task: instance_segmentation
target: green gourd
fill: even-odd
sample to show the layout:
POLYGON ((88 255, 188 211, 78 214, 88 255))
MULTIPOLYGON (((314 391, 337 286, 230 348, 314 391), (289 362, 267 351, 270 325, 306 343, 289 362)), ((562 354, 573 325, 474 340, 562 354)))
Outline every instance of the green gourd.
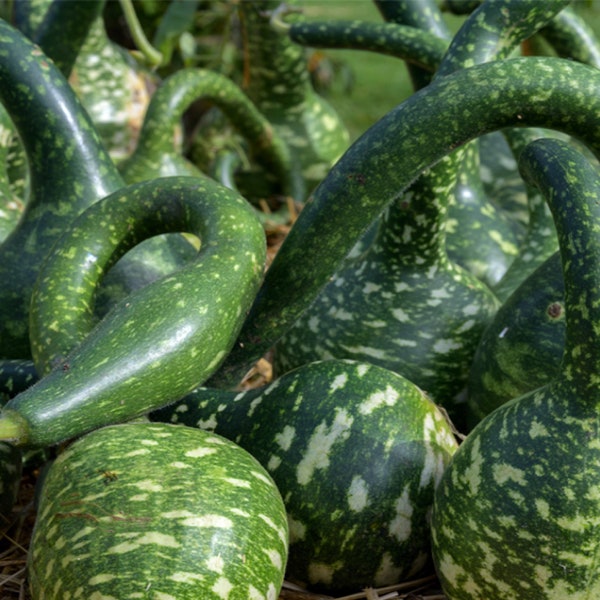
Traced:
POLYGON ((24 200, 19 194, 19 189, 15 187, 14 182, 11 178, 9 159, 11 153, 15 148, 15 136, 16 136, 12 122, 8 114, 0 104, 0 242, 4 240, 15 227, 24 209, 24 200))
POLYGON ((30 175, 29 192, 22 218, 0 246, 1 275, 4 283, 0 291, 0 356, 4 358, 26 358, 30 356, 27 322, 30 294, 41 263, 54 242, 71 219, 92 203, 120 187, 123 183, 109 156, 104 150, 91 122, 62 75, 31 42, 6 22, 0 21, 0 99, 16 128, 27 157, 30 175))
POLYGON ((375 124, 348 149, 311 196, 272 262, 236 343, 220 369, 211 380, 210 385, 218 387, 237 384, 252 365, 280 338, 315 299, 341 263, 382 210, 402 193, 424 169, 438 161, 455 147, 480 135, 509 126, 529 126, 555 128, 582 140, 594 151, 598 152, 598 143, 594 138, 595 108, 600 97, 600 75, 596 69, 564 59, 545 57, 521 57, 477 65, 438 79, 403 102, 375 124), (466 110, 473 116, 470 120, 463 119, 466 110), (434 128, 438 134, 432 138, 429 134, 434 128), (442 106, 445 119, 439 119, 442 106), (344 197, 343 206, 335 201, 344 197))
POLYGON ((230 439, 251 453, 269 472, 283 496, 290 526, 290 543, 286 578, 314 590, 337 595, 368 587, 391 585, 418 573, 429 563, 429 516, 434 489, 457 445, 449 424, 439 409, 413 384, 397 374, 371 364, 352 361, 333 360, 306 364, 263 387, 238 393, 200 387, 180 401, 150 415, 151 419, 188 425, 213 431, 230 439))
MULTIPOLYGON (((244 58, 247 78, 242 85, 249 98, 289 146, 293 161, 300 169, 307 193, 311 192, 347 148, 349 143, 349 133, 337 113, 327 100, 317 94, 312 87, 304 48, 292 42, 273 28, 270 22, 270 16, 280 5, 279 0, 242 0, 238 5, 242 34, 244 58)), ((296 200, 305 201, 304 194, 296 200)))
POLYGON ((47 447, 107 424, 129 420, 175 400, 190 392, 213 373, 230 349, 262 277, 265 254, 264 230, 243 198, 213 181, 188 177, 159 179, 126 187, 92 205, 76 219, 53 248, 40 273, 32 299, 31 341, 36 370, 43 378, 5 404, 0 421, 0 438, 31 447, 47 447), (145 286, 116 305, 99 323, 94 323, 93 303, 96 286, 104 271, 128 249, 152 235, 184 230, 200 238, 201 246, 196 258, 176 271, 145 286))
MULTIPOLYGON (((477 153, 469 151, 463 156, 455 154, 444 159, 406 193, 400 196, 384 214, 377 235, 369 248, 361 255, 348 260, 315 301, 276 346, 275 364, 279 373, 309 361, 330 357, 369 360, 402 374, 425 390, 434 400, 448 409, 452 418, 460 419, 456 403, 461 400, 469 369, 481 334, 499 306, 489 289, 449 260, 446 244, 445 226, 450 198, 458 195, 467 178, 469 191, 473 193, 475 183, 469 175, 478 172, 478 164, 468 164, 477 153), (453 170, 458 181, 448 177, 453 170)), ((490 11, 482 14, 486 35, 478 42, 484 50, 491 36, 487 28, 493 16, 500 22, 496 36, 502 39, 502 32, 508 29, 506 47, 520 40, 511 29, 510 22, 490 11)), ((526 10, 516 12, 528 15, 530 25, 553 13, 545 7, 541 15, 538 3, 526 10)), ((463 36, 453 39, 447 58, 451 66, 463 49, 463 36)), ((475 38, 483 25, 474 18, 473 28, 463 35, 468 39, 475 38)), ((520 36, 530 33, 526 25, 521 25, 520 36)), ((442 79, 445 75, 443 70, 437 72, 442 79)), ((439 68, 448 69, 446 61, 439 68)))
POLYGON ((180 600, 247 600, 276 598, 282 585, 286 559, 288 531, 284 506, 277 488, 263 467, 249 454, 225 438, 193 428, 157 423, 129 423, 101 428, 78 439, 59 455, 50 467, 43 483, 36 522, 29 550, 27 568, 32 600, 63 600, 67 598, 176 598, 180 600))
POLYGON ((504 302, 484 332, 479 342, 469 374, 467 399, 469 428, 502 404, 548 383, 556 373, 563 355, 565 337, 564 285, 560 267, 560 255, 555 253, 534 271, 504 302))
POLYGON ((520 166, 524 177, 541 188, 551 208, 557 228, 565 286, 566 339, 563 359, 551 383, 505 404, 478 424, 455 454, 436 491, 432 519, 433 558, 445 592, 450 600, 503 599, 596 598, 600 590, 600 573, 597 566, 599 504, 597 491, 600 483, 598 471, 598 342, 597 335, 600 251, 598 240, 600 185, 597 168, 566 143, 556 140, 538 140, 521 153, 520 166))

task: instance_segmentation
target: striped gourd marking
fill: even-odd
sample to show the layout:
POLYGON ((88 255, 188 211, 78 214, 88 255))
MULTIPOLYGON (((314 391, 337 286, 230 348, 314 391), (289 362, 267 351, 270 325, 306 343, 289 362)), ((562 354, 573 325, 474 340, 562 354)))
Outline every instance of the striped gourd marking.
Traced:
POLYGON ((600 593, 600 574, 597 561, 600 520, 600 478, 597 467, 600 456, 598 440, 598 343, 594 326, 598 306, 600 247, 598 243, 600 183, 596 167, 564 142, 546 139, 532 143, 521 155, 521 169, 525 177, 540 187, 552 210, 558 232, 565 287, 566 339, 563 360, 553 381, 538 390, 504 404, 479 423, 456 452, 436 492, 432 521, 433 557, 445 591, 450 599, 464 600, 484 598, 492 600, 510 597, 527 599, 594 598, 600 593))
POLYGON ((286 562, 288 530, 284 506, 279 493, 268 473, 246 452, 226 439, 194 428, 156 423, 137 423, 109 426, 82 437, 60 454, 50 469, 44 483, 28 561, 28 571, 33 600, 89 598, 118 599, 149 597, 164 600, 204 598, 214 600, 276 600, 282 581, 286 562))
POLYGON ((433 491, 457 445, 448 423, 434 404, 412 383, 392 372, 368 363, 337 360, 312 363, 287 374, 265 387, 240 393, 200 388, 185 399, 153 414, 152 419, 171 421, 214 431, 246 448, 270 473, 284 498, 290 526, 290 544, 287 578, 330 593, 341 593, 375 585, 390 585, 421 570, 429 555, 428 522, 433 491))

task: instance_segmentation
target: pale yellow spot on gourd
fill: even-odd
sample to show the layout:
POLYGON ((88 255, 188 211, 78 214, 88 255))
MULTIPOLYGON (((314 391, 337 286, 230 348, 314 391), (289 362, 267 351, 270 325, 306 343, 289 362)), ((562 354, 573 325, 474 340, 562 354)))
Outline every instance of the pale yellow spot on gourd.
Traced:
POLYGON ((276 569, 281 570, 283 567, 283 559, 281 555, 277 550, 271 549, 263 549, 263 551, 268 557, 271 562, 276 569))
POLYGON ((288 520, 289 538, 290 544, 299 541, 304 540, 306 535, 306 528, 305 524, 300 521, 294 519, 288 515, 288 520))
POLYGON ((178 600, 175 596, 162 592, 158 591, 154 591, 153 596, 153 600, 178 600))
POLYGON ((211 590, 223 600, 227 600, 231 591, 233 588, 233 586, 229 580, 221 576, 214 584, 211 590))
POLYGON ((544 425, 540 423, 535 419, 530 426, 529 434, 532 439, 543 436, 547 436, 549 435, 548 431, 544 425))
POLYGON ((71 554, 64 556, 61 560, 61 567, 65 568, 72 562, 83 560, 88 558, 92 555, 89 553, 85 554, 71 554))
POLYGON ((542 499, 535 499, 534 502, 536 508, 538 512, 543 519, 547 519, 550 514, 550 508, 548 502, 542 499))
POLYGON ((248 488, 252 487, 249 481, 230 477, 231 478, 227 478, 223 479, 230 484, 235 487, 248 488))
POLYGON ((200 574, 191 572, 176 572, 169 576, 168 579, 180 583, 192 584, 198 581, 204 581, 204 576, 200 574))
POLYGON ((154 481, 150 480, 140 480, 142 481, 133 482, 131 485, 138 488, 138 489, 143 490, 150 492, 159 492, 163 490, 163 486, 154 481))
POLYGON ((177 469, 181 469, 190 468, 190 465, 186 463, 180 461, 171 462, 169 466, 177 469))
POLYGON ((471 459, 470 466, 464 471, 464 479, 467 483, 469 487, 469 491, 472 496, 476 496, 478 492, 481 481, 481 468, 483 459, 480 453, 480 439, 475 436, 471 449, 471 459))
POLYGON ((369 395, 367 399, 359 405, 359 410, 360 414, 367 415, 371 414, 376 409, 382 406, 394 406, 398 400, 400 396, 397 390, 388 385, 385 390, 375 392, 369 395))
POLYGON ((155 440, 149 439, 142 439, 141 441, 140 439, 140 444, 145 445, 151 446, 155 446, 159 444, 159 442, 155 440))
POLYGON ((150 495, 146 494, 136 494, 136 495, 129 497, 129 501, 133 501, 137 502, 146 501, 150 495))
POLYGON ((88 535, 97 531, 97 529, 93 527, 90 526, 86 526, 84 527, 78 531, 71 537, 70 542, 73 543, 80 539, 80 538, 88 535))
POLYGON ((151 451, 148 449, 144 448, 140 448, 129 452, 123 455, 126 457, 132 457, 149 454, 151 451))
POLYGON ((247 517, 252 516, 248 512, 238 508, 232 508, 231 511, 232 513, 243 517, 247 517))
POLYGON ((182 521, 182 524, 189 527, 209 528, 210 527, 226 529, 229 529, 233 527, 233 522, 228 518, 222 515, 212 514, 208 514, 206 515, 198 516, 187 518, 182 521))
POLYGON ((444 354, 448 353, 451 351, 463 348, 461 343, 451 339, 438 339, 433 346, 433 351, 437 353, 444 354))
POLYGON ((137 550, 140 546, 136 543, 127 541, 113 546, 105 551, 109 554, 123 554, 128 552, 137 550))
POLYGON ((394 565, 391 555, 387 552, 383 554, 380 563, 375 574, 374 581, 376 587, 381 587, 390 585, 400 580, 403 569, 394 565))
POLYGON ((102 594, 101 592, 95 591, 90 595, 89 600, 120 600, 114 596, 102 594))
POLYGON ((368 491, 368 484, 361 476, 354 476, 349 487, 347 497, 349 507, 352 511, 359 512, 363 510, 369 504, 368 491))
POLYGON ((395 502, 395 508, 396 514, 394 518, 390 523, 389 528, 389 533, 399 541, 402 542, 407 540, 410 536, 412 528, 412 521, 413 507, 410 498, 410 489, 408 485, 406 485, 401 495, 395 502))
POLYGON ((156 531, 150 531, 145 533, 136 540, 136 543, 142 545, 153 544, 166 547, 177 548, 181 546, 174 536, 156 531))
POLYGON ((248 600, 264 600, 264 595, 256 588, 252 585, 250 583, 248 590, 248 600))
POLYGON ((206 565, 208 569, 214 572, 221 574, 223 573, 223 569, 225 564, 223 558, 218 555, 209 557, 206 561, 206 565))
POLYGON ((571 519, 564 517, 558 518, 556 522, 561 528, 576 532, 585 531, 589 524, 589 519, 588 519, 579 515, 571 519))
POLYGON ((338 408, 331 427, 328 427, 324 421, 319 425, 309 439, 306 450, 302 459, 298 464, 296 472, 298 484, 305 485, 309 483, 316 469, 326 469, 329 465, 329 453, 336 442, 345 440, 349 435, 349 431, 353 423, 353 419, 346 410, 338 408))
POLYGON ((291 446, 295 436, 296 432, 295 428, 289 425, 286 425, 281 432, 277 433, 274 437, 275 441, 282 450, 287 451, 289 450, 291 446))
POLYGON ((326 585, 330 585, 332 581, 334 573, 342 567, 343 563, 341 561, 337 561, 333 564, 317 563, 310 563, 308 569, 308 578, 310 583, 314 584, 321 583, 326 585))
POLYGON ((506 463, 502 463, 493 465, 493 476, 495 481, 498 485, 502 485, 509 481, 512 481, 520 485, 526 485, 526 475, 524 471, 506 463))
POLYGON ((346 386, 348 379, 347 373, 343 373, 336 376, 330 385, 329 391, 333 393, 338 390, 342 389, 346 386))
POLYGON ((111 581, 117 577, 114 573, 105 573, 103 574, 99 574, 92 577, 88 580, 88 584, 92 586, 102 584, 111 581))
POLYGON ((393 317, 398 321, 402 323, 405 323, 410 321, 410 317, 405 311, 400 308, 396 308, 391 311, 393 317))
POLYGON ((217 452, 217 450, 213 448, 201 447, 191 450, 190 450, 185 453, 185 456, 191 458, 202 458, 213 454, 217 452))

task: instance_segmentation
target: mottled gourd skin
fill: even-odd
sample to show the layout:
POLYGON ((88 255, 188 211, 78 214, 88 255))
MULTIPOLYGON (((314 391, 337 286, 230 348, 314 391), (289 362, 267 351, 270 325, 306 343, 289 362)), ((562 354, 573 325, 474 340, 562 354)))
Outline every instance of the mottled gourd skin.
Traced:
POLYGON ((133 423, 100 429, 79 439, 62 452, 50 468, 43 485, 37 519, 28 558, 28 576, 33 600, 63 600, 67 598, 153 598, 187 600, 276 600, 282 583, 286 560, 288 529, 283 501, 271 478, 251 455, 222 437, 196 429, 166 424, 133 423))
POLYGON ((455 453, 436 491, 432 519, 433 557, 444 591, 450 600, 504 600, 511 597, 523 600, 592 600, 600 595, 600 570, 597 563, 600 550, 600 486, 598 430, 598 377, 600 361, 597 329, 592 325, 598 321, 600 246, 598 242, 600 184, 597 169, 566 143, 548 139, 534 142, 521 155, 521 169, 525 177, 539 186, 551 207, 558 232, 565 288, 566 339, 563 359, 552 381, 535 391, 505 403, 480 422, 455 453))
MULTIPOLYGON (((444 222, 455 181, 445 168, 437 168, 420 179, 385 212, 376 235, 366 251, 347 260, 316 300, 276 345, 274 361, 277 372, 281 373, 313 360, 332 358, 345 358, 368 361, 401 374, 425 391, 436 402, 448 409, 452 418, 457 417, 456 401, 466 382, 468 371, 480 336, 500 305, 489 288, 469 272, 450 261, 446 252, 444 222)), ((453 160, 447 157, 441 163, 453 160)))
POLYGON ((550 382, 558 370, 564 349, 565 334, 564 284, 560 266, 560 257, 557 252, 535 270, 505 301, 483 333, 474 356, 468 379, 467 410, 469 428, 502 404, 550 382))
POLYGON ((457 446, 451 427, 437 407, 412 383, 392 372, 368 363, 335 360, 311 363, 287 374, 265 387, 240 393, 200 388, 183 400, 151 415, 152 419, 171 421, 214 431, 234 441, 249 452, 269 471, 284 499, 290 526, 290 546, 286 578, 324 593, 339 595, 367 587, 391 585, 420 572, 429 557, 429 518, 434 489, 457 446))
POLYGON ((87 209, 65 233, 45 263, 37 283, 32 308, 32 343, 37 372, 46 374, 37 383, 10 400, 0 416, 0 437, 31 446, 50 446, 103 425, 129 420, 185 396, 212 374, 232 346, 262 278, 265 258, 265 232, 246 201, 234 192, 208 179, 174 176, 125 187, 87 209), (108 265, 136 243, 158 233, 184 230, 203 240, 195 257, 176 271, 135 291, 98 322, 94 321, 93 306, 95 289, 108 265))

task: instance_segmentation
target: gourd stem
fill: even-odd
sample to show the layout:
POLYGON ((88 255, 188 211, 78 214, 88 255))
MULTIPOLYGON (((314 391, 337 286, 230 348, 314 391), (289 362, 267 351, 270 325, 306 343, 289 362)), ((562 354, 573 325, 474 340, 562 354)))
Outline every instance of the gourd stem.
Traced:
POLYGON ((147 38, 142 28, 136 13, 132 0, 119 0, 129 31, 136 46, 150 66, 155 67, 160 66, 164 59, 162 53, 153 47, 147 38))
POLYGON ((565 289, 565 304, 566 338, 561 373, 565 384, 571 387, 581 384, 585 386, 598 387, 600 371, 600 346, 598 342, 600 315, 600 180, 597 170, 584 155, 563 141, 548 139, 540 139, 530 144, 521 154, 519 165, 523 177, 540 188, 552 211, 558 236, 565 289))
POLYGON ((374 52, 395 57, 432 72, 436 70, 448 46, 447 42, 428 33, 410 26, 391 23, 366 22, 357 20, 323 21, 299 22, 290 24, 288 34, 291 40, 304 46, 335 49, 350 49, 374 52))
MULTIPOLYGON (((87 0, 83 2, 73 2, 61 0, 53 0, 50 5, 42 22, 32 38, 41 48, 46 55, 52 60, 63 74, 68 77, 84 42, 94 22, 101 17, 106 0, 87 0)), ((30 5, 35 3, 29 1, 30 5)))

